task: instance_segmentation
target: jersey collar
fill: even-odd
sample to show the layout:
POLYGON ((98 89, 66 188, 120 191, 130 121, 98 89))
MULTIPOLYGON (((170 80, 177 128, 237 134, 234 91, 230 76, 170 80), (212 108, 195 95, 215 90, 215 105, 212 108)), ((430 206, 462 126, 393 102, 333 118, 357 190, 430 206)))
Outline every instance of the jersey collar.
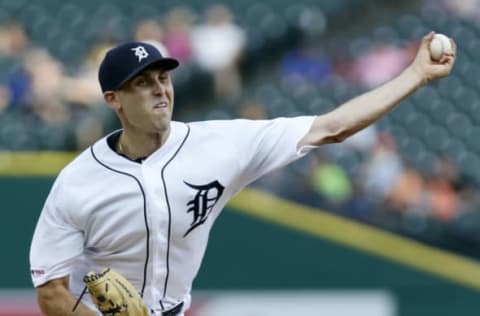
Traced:
MULTIPOLYGON (((128 166, 141 166, 139 162, 132 160, 120 154, 115 151, 115 144, 123 129, 119 129, 114 131, 98 141, 92 146, 97 159, 109 166, 114 167, 124 168, 128 166)), ((168 160, 171 155, 176 151, 184 139, 188 131, 188 126, 184 123, 173 121, 171 123, 170 132, 164 144, 147 157, 140 163, 156 162, 163 160, 168 160)))

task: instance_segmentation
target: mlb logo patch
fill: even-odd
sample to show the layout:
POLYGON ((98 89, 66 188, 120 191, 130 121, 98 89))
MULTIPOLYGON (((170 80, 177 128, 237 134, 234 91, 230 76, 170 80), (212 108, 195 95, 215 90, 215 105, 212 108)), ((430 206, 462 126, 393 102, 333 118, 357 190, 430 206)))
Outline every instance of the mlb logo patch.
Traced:
POLYGON ((44 273, 45 275, 45 271, 40 269, 35 269, 31 270, 31 275, 34 277, 38 277, 43 275, 44 273))

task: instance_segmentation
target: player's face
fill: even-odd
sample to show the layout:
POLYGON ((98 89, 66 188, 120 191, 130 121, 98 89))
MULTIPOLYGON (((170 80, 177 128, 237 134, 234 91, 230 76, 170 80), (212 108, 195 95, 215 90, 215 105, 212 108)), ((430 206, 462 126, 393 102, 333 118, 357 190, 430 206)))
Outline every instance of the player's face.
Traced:
POLYGON ((169 72, 159 69, 152 68, 144 71, 126 83, 121 89, 116 92, 119 105, 117 109, 125 128, 132 127, 138 130, 149 133, 154 132, 164 132, 168 130, 170 124, 172 113, 174 98, 173 86, 169 72))

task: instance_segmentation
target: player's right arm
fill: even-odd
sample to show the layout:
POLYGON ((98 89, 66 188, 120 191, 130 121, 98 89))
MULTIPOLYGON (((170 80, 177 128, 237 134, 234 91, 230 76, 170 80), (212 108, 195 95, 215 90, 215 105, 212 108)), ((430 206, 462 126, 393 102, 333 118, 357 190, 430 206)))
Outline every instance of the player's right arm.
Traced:
POLYGON ((81 303, 79 303, 74 313, 72 312, 73 306, 75 306, 77 299, 73 297, 69 290, 69 277, 66 276, 61 278, 51 280, 44 284, 36 288, 37 300, 43 314, 47 316, 63 316, 67 315, 76 316, 96 316, 99 315, 81 303))
POLYGON ((318 146, 324 144, 341 142, 350 136, 375 122, 397 106, 401 101, 429 82, 449 75, 455 62, 455 44, 452 40, 453 52, 444 55, 440 61, 436 61, 432 60, 429 52, 429 45, 434 36, 433 32, 424 37, 416 56, 412 63, 399 75, 388 82, 345 103, 329 113, 317 116, 310 130, 304 138, 299 142, 299 147, 306 146, 318 146))
POLYGON ((68 210, 77 209, 76 205, 72 203, 72 195, 65 189, 69 187, 65 183, 65 179, 62 172, 57 178, 47 198, 34 231, 30 251, 30 264, 32 281, 35 288, 38 304, 44 315, 50 316, 63 315, 99 315, 84 305, 78 306, 74 314, 72 310, 79 296, 77 292, 81 291, 81 284, 75 286, 75 290, 71 291, 74 287, 70 276, 75 270, 75 265, 83 253, 85 239, 82 228, 68 210))

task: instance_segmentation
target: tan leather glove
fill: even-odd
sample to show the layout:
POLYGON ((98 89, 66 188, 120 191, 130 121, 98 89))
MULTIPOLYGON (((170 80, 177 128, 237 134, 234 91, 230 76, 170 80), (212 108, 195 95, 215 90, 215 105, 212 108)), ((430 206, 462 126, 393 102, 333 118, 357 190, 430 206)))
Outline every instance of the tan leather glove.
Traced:
POLYGON ((90 272, 84 277, 84 282, 89 291, 89 292, 94 303, 102 314, 106 316, 149 316, 148 308, 147 308, 139 294, 133 285, 121 275, 108 267, 107 269, 100 273, 90 272))

